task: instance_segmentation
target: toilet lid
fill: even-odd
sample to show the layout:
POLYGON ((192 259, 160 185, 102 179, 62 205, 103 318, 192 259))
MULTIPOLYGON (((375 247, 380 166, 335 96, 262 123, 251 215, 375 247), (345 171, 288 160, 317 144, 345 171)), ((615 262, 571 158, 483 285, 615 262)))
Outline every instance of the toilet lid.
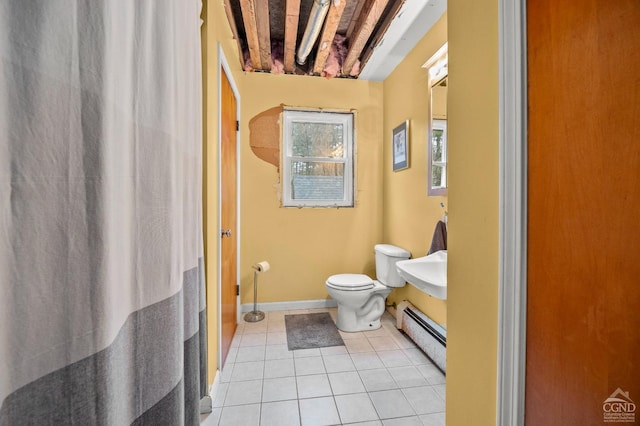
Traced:
POLYGON ((331 276, 327 280, 326 284, 336 289, 356 291, 372 289, 374 287, 374 283, 372 279, 366 275, 362 274, 340 274, 331 276))

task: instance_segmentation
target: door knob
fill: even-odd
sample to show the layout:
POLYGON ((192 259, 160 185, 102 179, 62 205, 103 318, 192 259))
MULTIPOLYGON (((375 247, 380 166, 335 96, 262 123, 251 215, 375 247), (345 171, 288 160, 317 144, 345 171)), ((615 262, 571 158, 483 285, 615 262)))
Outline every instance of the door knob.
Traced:
POLYGON ((229 229, 225 230, 221 230, 221 237, 231 237, 231 230, 229 229))

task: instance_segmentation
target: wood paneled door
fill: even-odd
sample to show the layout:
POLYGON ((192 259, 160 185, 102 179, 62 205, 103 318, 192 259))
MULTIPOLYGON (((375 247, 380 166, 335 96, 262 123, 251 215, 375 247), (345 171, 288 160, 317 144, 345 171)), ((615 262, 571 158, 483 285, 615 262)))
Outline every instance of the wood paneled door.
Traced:
POLYGON ((237 325, 237 202, 237 102, 229 80, 222 66, 220 70, 221 80, 221 130, 222 138, 220 142, 221 146, 221 232, 220 236, 221 240, 221 361, 220 368, 224 365, 237 325))
MULTIPOLYGON (((619 416, 611 409, 623 409, 604 403, 611 396, 632 401, 640 408, 640 0, 588 1, 527 0, 528 124, 528 272, 525 418, 527 425, 602 425, 607 417, 619 416)), ((640 423, 639 408, 635 413, 635 421, 640 423)))

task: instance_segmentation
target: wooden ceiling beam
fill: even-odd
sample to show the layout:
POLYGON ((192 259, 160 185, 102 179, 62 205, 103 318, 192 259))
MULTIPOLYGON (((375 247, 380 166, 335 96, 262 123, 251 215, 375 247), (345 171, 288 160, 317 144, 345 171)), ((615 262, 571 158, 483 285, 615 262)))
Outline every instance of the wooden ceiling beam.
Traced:
POLYGON ((295 58, 296 45, 300 6, 300 0, 286 0, 285 27, 284 56, 284 71, 290 73, 294 71, 295 66, 294 62, 295 58))
POLYGON ((348 40, 350 40, 352 36, 362 9, 365 3, 365 0, 357 0, 357 3, 354 9, 353 15, 352 15, 350 23, 347 29, 347 31, 345 35, 348 40))
POLYGON ((371 38, 371 43, 369 43, 361 57, 361 61, 360 68, 363 69, 373 53, 376 46, 381 42, 394 19, 404 4, 406 0, 389 0, 393 2, 389 12, 376 32, 371 38))
POLYGON ((352 37, 349 41, 349 50, 343 64, 343 74, 347 75, 351 74, 352 70, 366 43, 374 29, 389 0, 367 0, 361 12, 352 37))
POLYGON ((256 20, 256 12, 254 0, 240 0, 240 3, 242 14, 245 30, 250 57, 252 63, 252 67, 259 70, 263 69, 260 53, 260 48, 256 20))
POLYGON ((317 74, 321 74, 325 65, 338 27, 343 13, 344 11, 347 0, 334 0, 331 3, 320 38, 319 46, 314 65, 313 72, 317 74))
POLYGON ((238 46, 239 57, 240 63, 242 68, 244 68, 244 62, 242 46, 240 40, 235 20, 233 14, 231 5, 229 0, 224 0, 224 5, 225 13, 231 29, 234 40, 235 39, 238 46))
POLYGON ((261 60, 262 70, 270 70, 272 65, 271 52, 270 22, 269 19, 269 0, 255 0, 256 26, 258 35, 260 62, 261 60))

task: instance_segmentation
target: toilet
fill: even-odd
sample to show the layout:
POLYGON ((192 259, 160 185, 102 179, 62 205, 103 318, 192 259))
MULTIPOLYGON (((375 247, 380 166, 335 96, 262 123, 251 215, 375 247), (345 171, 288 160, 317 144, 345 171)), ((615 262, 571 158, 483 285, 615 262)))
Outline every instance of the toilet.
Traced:
POLYGON ((326 288, 329 295, 338 302, 338 311, 336 323, 338 329, 347 332, 355 332, 378 329, 381 325, 380 319, 385 310, 385 302, 386 298, 393 288, 403 287, 405 283, 404 279, 400 277, 395 266, 396 262, 402 260, 410 258, 410 253, 399 247, 386 244, 379 244, 374 246, 375 254, 376 274, 377 280, 373 280, 369 276, 362 274, 339 274, 330 276, 326 281, 326 288))

